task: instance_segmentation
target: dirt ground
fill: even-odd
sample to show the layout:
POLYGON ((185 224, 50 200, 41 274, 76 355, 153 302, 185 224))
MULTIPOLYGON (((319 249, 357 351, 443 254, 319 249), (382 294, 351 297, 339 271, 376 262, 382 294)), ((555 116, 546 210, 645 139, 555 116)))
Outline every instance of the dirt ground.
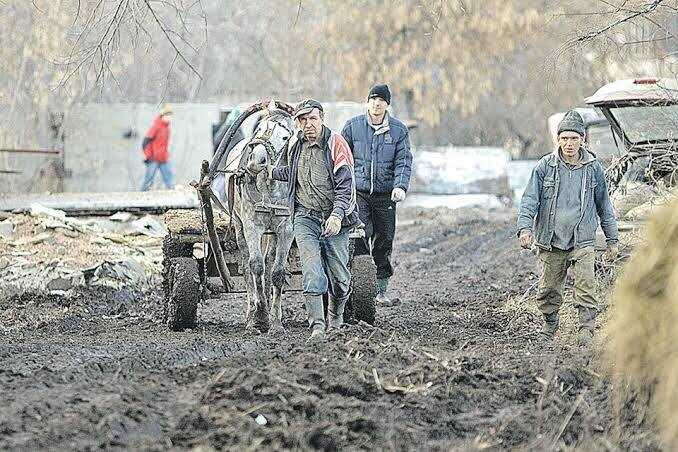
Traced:
POLYGON ((611 379, 601 363, 602 332, 597 335, 594 349, 581 351, 575 344, 576 327, 574 309, 568 303, 557 339, 549 345, 536 335, 541 323, 533 298, 538 274, 536 258, 516 245, 512 211, 448 210, 401 210, 394 258, 397 267, 392 290, 401 303, 378 308, 376 328, 363 324, 347 327, 323 345, 307 349, 302 299, 296 293, 285 296, 284 321, 288 333, 283 336, 253 335, 243 329, 240 297, 232 295, 200 307, 198 329, 170 333, 159 320, 161 288, 146 294, 108 287, 79 288, 75 296, 27 294, 0 301, 0 385, 3 402, 0 412, 0 449, 18 450, 127 449, 141 450, 284 449, 394 449, 464 450, 473 449, 554 450, 655 450, 662 447, 636 397, 616 397, 611 379))

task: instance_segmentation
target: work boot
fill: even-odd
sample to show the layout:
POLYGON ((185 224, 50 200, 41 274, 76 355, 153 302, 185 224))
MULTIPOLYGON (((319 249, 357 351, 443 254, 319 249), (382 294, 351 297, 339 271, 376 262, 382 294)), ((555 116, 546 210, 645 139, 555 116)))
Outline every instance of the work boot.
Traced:
POLYGON ((346 302, 346 297, 341 300, 337 300, 331 296, 329 301, 328 310, 328 329, 339 329, 343 325, 344 321, 344 314, 346 302))
POLYGON ((317 295, 305 294, 305 301, 309 325, 312 330, 311 334, 306 343, 315 343, 324 341, 325 337, 325 327, 326 325, 325 320, 323 299, 322 295, 317 295))
POLYGON ((578 345, 581 347, 588 347, 591 345, 593 338, 593 333, 590 329, 586 328, 580 328, 578 336, 578 345))
POLYGON ((595 326, 595 321, 597 314, 597 309, 593 308, 581 306, 577 306, 580 329, 587 329, 592 332, 595 326))
POLYGON ((597 310, 593 308, 581 306, 577 306, 580 326, 578 337, 578 344, 582 347, 589 347, 593 338, 593 332, 595 324, 595 319, 597 315, 597 310))
POLYGON ((324 325, 314 325, 312 328, 311 334, 307 340, 306 339, 306 344, 310 345, 313 344, 321 343, 325 341, 325 329, 324 325))
POLYGON ((389 282, 389 278, 378 278, 376 287, 377 291, 377 296, 376 294, 375 301, 379 304, 386 305, 390 304, 391 300, 385 295, 387 291, 389 282))
POLYGON ((554 313, 544 314, 545 324, 540 333, 543 338, 547 340, 552 340, 555 335, 559 325, 559 318, 557 312, 552 312, 554 313))

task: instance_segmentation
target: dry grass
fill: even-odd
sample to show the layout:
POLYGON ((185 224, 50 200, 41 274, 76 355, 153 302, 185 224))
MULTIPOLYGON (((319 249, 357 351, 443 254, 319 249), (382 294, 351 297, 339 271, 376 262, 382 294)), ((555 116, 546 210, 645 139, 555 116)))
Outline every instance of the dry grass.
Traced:
POLYGON ((678 265, 678 199, 653 215, 646 228, 646 242, 636 249, 616 286, 608 332, 610 340, 607 353, 616 375, 641 391, 651 393, 650 403, 667 449, 673 449, 678 446, 678 419, 674 414, 678 401, 678 265))

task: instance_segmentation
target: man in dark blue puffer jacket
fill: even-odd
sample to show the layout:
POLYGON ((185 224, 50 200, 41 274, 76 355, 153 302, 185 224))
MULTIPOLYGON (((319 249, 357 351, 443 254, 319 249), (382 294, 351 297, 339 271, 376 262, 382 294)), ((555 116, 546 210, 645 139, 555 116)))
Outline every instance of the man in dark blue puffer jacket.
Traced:
POLYGON ((372 254, 377 268, 377 302, 384 302, 388 300, 386 295, 389 279, 394 273, 390 260, 395 232, 396 203, 404 200, 409 186, 412 162, 408 130, 402 122, 388 114, 387 108, 391 101, 391 94, 387 85, 375 85, 368 94, 367 113, 350 119, 343 128, 342 134, 348 143, 354 155, 357 196, 360 218, 366 226, 366 241, 356 243, 355 254, 372 254))

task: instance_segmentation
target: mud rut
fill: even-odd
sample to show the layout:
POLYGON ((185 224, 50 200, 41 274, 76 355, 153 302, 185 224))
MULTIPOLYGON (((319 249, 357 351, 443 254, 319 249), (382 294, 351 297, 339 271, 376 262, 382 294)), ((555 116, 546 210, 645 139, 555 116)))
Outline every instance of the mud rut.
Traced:
POLYGON ((307 349, 303 344, 306 334, 302 302, 298 296, 286 296, 284 308, 285 336, 251 335, 241 325, 241 300, 234 296, 199 307, 199 328, 181 333, 169 332, 160 322, 161 288, 148 294, 99 290, 67 299, 39 295, 0 301, 0 310, 14 309, 16 321, 0 328, 0 384, 3 407, 0 411, 0 449, 89 449, 110 448, 155 450, 195 448, 392 449, 543 449, 573 447, 585 449, 655 449, 660 446, 636 398, 623 397, 615 406, 609 378, 599 364, 598 352, 583 352, 574 347, 573 311, 570 307, 554 345, 546 344, 535 334, 541 324, 528 290, 538 279, 534 256, 519 252, 514 239, 511 212, 456 211, 402 212, 394 260, 397 264, 393 290, 402 298, 398 305, 378 308, 376 329, 363 324, 348 327, 319 348, 307 349))

